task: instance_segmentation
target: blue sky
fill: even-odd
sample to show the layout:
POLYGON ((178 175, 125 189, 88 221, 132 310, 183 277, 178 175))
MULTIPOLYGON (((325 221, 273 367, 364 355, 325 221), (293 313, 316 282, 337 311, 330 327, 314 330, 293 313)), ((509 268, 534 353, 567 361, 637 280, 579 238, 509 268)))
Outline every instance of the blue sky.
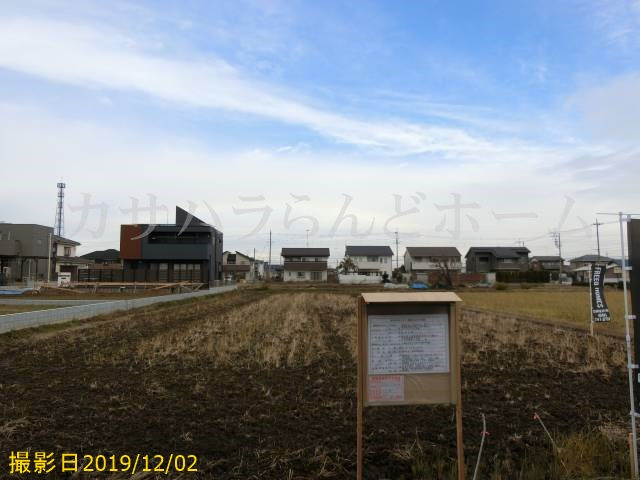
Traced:
MULTIPOLYGON (((291 216, 312 215, 320 226, 311 243, 341 250, 345 243, 389 243, 389 229, 400 231, 403 245, 456 244, 461 250, 473 244, 510 244, 527 239, 534 253, 547 254, 555 250, 547 232, 554 229, 574 230, 591 223, 599 210, 633 210, 638 201, 640 112, 640 0, 612 2, 288 2, 270 1, 226 2, 5 2, 0 16, 0 161, 8 182, 0 194, 0 221, 52 223, 56 182, 62 177, 68 184, 68 206, 78 206, 86 194, 110 207, 107 224, 100 235, 92 234, 77 209, 67 212, 67 228, 88 249, 118 246, 118 225, 132 220, 122 211, 134 196, 144 203, 151 193, 166 207, 193 202, 203 217, 212 221, 204 201, 215 210, 231 249, 253 250, 264 257, 266 232, 273 229, 279 246, 303 243, 311 221, 285 222, 286 206, 305 194, 310 200, 298 201, 291 216), (368 237, 353 235, 347 219, 329 236, 346 194, 353 198, 348 207, 362 226, 376 219, 368 237), (451 204, 454 194, 480 207, 463 212, 459 233, 436 205, 451 204), (258 206, 257 195, 274 211, 260 229, 250 235, 261 215, 238 215, 237 210, 258 206), (394 213, 394 193, 421 211, 384 224, 394 213), (498 220, 499 214, 534 213, 509 220, 498 220), (423 192, 417 204, 410 196, 423 192)), ((593 231, 567 232, 567 249, 577 255, 594 249, 593 231)), ((605 226, 604 239, 615 249, 615 228, 605 226)))

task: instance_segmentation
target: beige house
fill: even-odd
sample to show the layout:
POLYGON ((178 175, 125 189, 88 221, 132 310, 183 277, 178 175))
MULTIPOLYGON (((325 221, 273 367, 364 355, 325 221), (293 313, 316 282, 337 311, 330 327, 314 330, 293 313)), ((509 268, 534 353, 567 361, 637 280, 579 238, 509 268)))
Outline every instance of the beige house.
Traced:
POLYGON ((460 273, 462 266, 460 253, 456 247, 407 247, 404 256, 404 263, 405 271, 410 277, 418 280, 429 281, 429 274, 442 272, 444 269, 448 269, 451 273, 460 273))
POLYGON ((356 267, 358 275, 371 276, 381 276, 386 273, 390 279, 392 272, 392 262, 393 252, 389 246, 346 246, 345 253, 345 257, 350 258, 356 267))
POLYGON ((77 257, 76 249, 81 243, 57 235, 53 235, 52 240, 54 256, 52 260, 55 265, 54 270, 56 274, 63 273, 70 273, 72 281, 78 281, 78 270, 88 268, 93 265, 94 261, 81 257, 77 257))
POLYGON ((222 268, 224 279, 227 281, 253 281, 255 278, 255 271, 253 258, 238 251, 234 252, 225 251, 223 254, 223 261, 222 268))
POLYGON ((327 264, 330 253, 329 248, 310 248, 283 248, 281 254, 283 261, 283 280, 289 282, 327 282, 327 264))

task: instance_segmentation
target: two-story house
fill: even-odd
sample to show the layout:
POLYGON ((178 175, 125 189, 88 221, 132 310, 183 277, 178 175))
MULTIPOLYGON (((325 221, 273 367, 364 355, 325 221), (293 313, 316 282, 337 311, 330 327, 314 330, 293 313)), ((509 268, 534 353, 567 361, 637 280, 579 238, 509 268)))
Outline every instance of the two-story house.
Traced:
POLYGON ((214 286, 222 277, 223 233, 185 210, 176 206, 175 224, 153 225, 145 224, 121 225, 120 254, 123 264, 123 275, 125 281, 170 283, 168 282, 198 282, 214 286))
POLYGON ((14 282, 26 280, 45 280, 49 277, 48 270, 53 254, 52 247, 53 227, 34 224, 24 224, 0 223, 0 284, 10 284, 14 282))
POLYGON ((466 260, 466 269, 467 273, 471 273, 475 272, 482 273, 504 271, 527 271, 529 267, 529 256, 530 250, 525 247, 471 247, 465 256, 466 260))
POLYGON ((535 256, 531 258, 530 264, 532 270, 539 271, 558 272, 563 265, 563 259, 559 256, 535 256))
POLYGON ((120 251, 116 249, 107 249, 106 250, 94 251, 83 255, 80 257, 88 261, 92 261, 95 263, 90 267, 95 269, 104 268, 113 268, 117 269, 121 267, 120 251))
POLYGON ((327 248, 310 248, 283 248, 280 255, 283 259, 283 281, 296 281, 327 282, 327 263, 331 251, 327 248))
POLYGON ((255 271, 253 258, 238 251, 234 252, 225 251, 223 254, 223 263, 222 267, 224 275, 225 281, 236 281, 240 280, 251 281, 255 278, 255 271))
POLYGON ((446 270, 452 273, 459 273, 461 270, 461 255, 456 247, 407 247, 404 256, 404 264, 406 273, 417 280, 428 281, 431 273, 440 273, 446 270))
POLYGON ((392 260, 393 252, 389 246, 346 246, 345 253, 345 257, 350 258, 357 269, 358 275, 373 276, 382 276, 386 273, 390 277, 392 273, 392 260))
POLYGON ((76 248, 80 243, 55 235, 52 227, 34 224, 20 224, 0 223, 0 284, 28 280, 47 280, 57 273, 68 272, 72 273, 72 280, 76 280, 78 268, 87 267, 94 262, 76 256, 76 248))
MULTIPOLYGON (((569 261, 569 266, 567 270, 572 277, 575 283, 580 284, 587 284, 589 281, 589 277, 591 270, 591 266, 596 263, 607 264, 607 269, 605 281, 608 283, 617 283, 610 280, 615 277, 614 270, 615 266, 619 266, 620 260, 611 258, 607 256, 591 254, 587 254, 574 258, 569 261)), ((620 279, 621 277, 621 268, 620 270, 620 279)))
POLYGON ((579 257, 574 258, 569 261, 571 268, 574 269, 581 267, 590 266, 595 263, 600 263, 609 264, 617 261, 612 258, 606 256, 591 254, 587 255, 583 255, 579 257))
POLYGON ((77 256, 76 248, 81 245, 80 243, 54 234, 52 238, 54 255, 53 259, 54 263, 54 270, 56 274, 63 273, 70 273, 72 281, 78 281, 78 270, 88 268, 95 263, 91 260, 77 256))

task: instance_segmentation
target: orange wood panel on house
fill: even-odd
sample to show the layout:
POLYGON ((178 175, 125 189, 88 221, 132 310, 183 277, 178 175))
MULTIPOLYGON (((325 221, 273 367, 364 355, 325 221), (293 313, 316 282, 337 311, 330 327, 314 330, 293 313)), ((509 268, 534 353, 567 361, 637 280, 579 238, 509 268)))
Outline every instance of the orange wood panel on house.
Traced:
POLYGON ((121 225, 120 246, 120 255, 123 260, 134 260, 142 258, 142 241, 141 236, 143 232, 141 225, 121 225))

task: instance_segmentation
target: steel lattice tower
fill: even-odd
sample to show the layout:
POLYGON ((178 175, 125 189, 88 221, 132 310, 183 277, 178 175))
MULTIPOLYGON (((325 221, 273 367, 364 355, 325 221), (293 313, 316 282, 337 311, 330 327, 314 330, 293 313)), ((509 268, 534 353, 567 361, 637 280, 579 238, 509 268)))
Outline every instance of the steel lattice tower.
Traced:
POLYGON ((54 227, 54 234, 60 236, 60 237, 64 236, 64 191, 66 184, 62 182, 57 184, 58 189, 56 213, 54 227))

